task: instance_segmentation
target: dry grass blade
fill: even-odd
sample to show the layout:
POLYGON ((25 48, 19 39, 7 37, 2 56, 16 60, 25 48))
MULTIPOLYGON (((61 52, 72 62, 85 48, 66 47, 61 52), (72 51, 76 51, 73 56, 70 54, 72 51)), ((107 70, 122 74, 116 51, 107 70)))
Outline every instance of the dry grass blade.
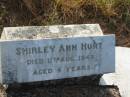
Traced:
POLYGON ((77 9, 81 7, 85 2, 87 0, 56 0, 54 1, 58 4, 57 5, 61 6, 62 9, 66 12, 67 12, 71 9, 77 9))
POLYGON ((37 17, 37 7, 36 9, 34 2, 33 4, 33 0, 23 0, 23 1, 32 14, 36 17, 37 17))

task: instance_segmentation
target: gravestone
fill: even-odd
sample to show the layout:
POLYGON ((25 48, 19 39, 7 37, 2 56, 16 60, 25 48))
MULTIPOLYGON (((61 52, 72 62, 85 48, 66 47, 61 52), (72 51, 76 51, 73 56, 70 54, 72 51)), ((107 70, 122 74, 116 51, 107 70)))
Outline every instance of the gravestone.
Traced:
POLYGON ((96 75, 108 73, 111 73, 115 71, 115 57, 114 52, 115 54, 114 48, 115 44, 114 35, 102 35, 102 32, 99 25, 97 24, 84 24, 82 25, 67 25, 36 27, 35 26, 31 27, 10 27, 4 28, 4 30, 1 37, 0 46, 0 54, 1 60, 0 69, 0 82, 4 84, 16 83, 35 82, 40 81, 60 79, 77 77, 86 76, 96 75))
POLYGON ((1 83, 11 83, 16 82, 20 83, 25 82, 30 82, 48 80, 76 77, 92 75, 97 74, 101 74, 114 72, 115 69, 114 64, 114 37, 115 36, 111 35, 104 36, 79 37, 69 38, 44 39, 32 40, 6 41, 2 41, 0 42, 1 52, 1 69, 2 73, 1 74, 2 78, 1 79, 1 83))

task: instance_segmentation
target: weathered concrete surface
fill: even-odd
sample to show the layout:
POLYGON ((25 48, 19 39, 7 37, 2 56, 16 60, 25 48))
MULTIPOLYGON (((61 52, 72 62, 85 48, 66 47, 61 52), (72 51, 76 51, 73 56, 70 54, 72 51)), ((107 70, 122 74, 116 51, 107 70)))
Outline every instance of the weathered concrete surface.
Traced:
POLYGON ((115 40, 114 35, 105 35, 103 36, 79 37, 69 38, 46 39, 34 40, 28 40, 8 41, 0 41, 1 53, 1 83, 5 83, 5 84, 17 82, 20 83, 27 82, 31 82, 49 80, 77 77, 84 76, 88 76, 96 74, 101 74, 110 73, 115 71, 115 47, 115 40))
POLYGON ((5 27, 1 36, 1 39, 6 40, 14 40, 31 39, 37 39, 54 38, 61 37, 59 38, 67 37, 84 36, 102 35, 103 35, 103 33, 99 25, 100 24, 81 24, 79 25, 63 25, 47 26, 35 26, 25 27, 27 26, 21 27, 5 27))
POLYGON ((122 97, 130 97, 130 48, 122 47, 116 47, 116 73, 110 74, 104 74, 102 78, 101 79, 100 84, 103 85, 116 85, 118 86, 122 97))

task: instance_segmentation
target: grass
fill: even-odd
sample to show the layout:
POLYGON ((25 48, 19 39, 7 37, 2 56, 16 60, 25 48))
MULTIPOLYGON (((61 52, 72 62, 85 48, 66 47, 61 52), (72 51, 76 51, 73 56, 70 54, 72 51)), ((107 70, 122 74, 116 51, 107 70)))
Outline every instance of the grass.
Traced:
MULTIPOLYGON (((117 30, 117 26, 121 24, 125 25, 128 29, 130 26, 130 0, 36 0, 10 0, 7 6, 11 6, 9 9, 8 7, 9 11, 12 7, 12 12, 15 11, 14 13, 17 14, 17 17, 22 17, 22 22, 24 23, 26 22, 25 26, 26 25, 45 25, 64 24, 71 24, 90 23, 100 23, 99 21, 106 23, 106 24, 110 30, 115 31, 117 30), (17 12, 18 13, 20 14, 23 13, 22 15, 18 16, 17 12), (29 15, 31 14, 32 16, 29 15)), ((3 16, 4 12, 0 15, 1 16, 3 16)))
MULTIPOLYGON (((7 15, 7 12, 4 6, 3 6, 3 4, 0 3, 0 5, 1 7, 0 7, 0 32, 2 32, 3 24, 5 22, 3 21, 3 17, 5 17, 7 15)), ((1 34, 1 33, 0 34, 1 34)))
MULTIPOLYGON (((22 6, 24 5, 25 8, 26 5, 26 7, 34 17, 35 18, 39 17, 40 16, 44 17, 44 20, 41 21, 41 24, 46 24, 69 23, 70 20, 74 21, 74 23, 77 22, 83 18, 89 18, 94 19, 98 16, 99 18, 108 19, 113 18, 120 19, 125 22, 129 21, 130 11, 130 0, 36 0, 21 0, 22 2, 20 3, 23 3, 22 6)), ((14 0, 11 1, 16 2, 16 8, 20 5, 17 4, 17 2, 21 2, 20 1, 14 0)), ((23 8, 21 5, 19 9, 23 8)), ((14 2, 13 6, 15 4, 14 2)), ((24 11, 26 9, 22 10, 24 11)))
POLYGON ((130 0, 4 0, 0 1, 0 32, 2 32, 3 27, 8 26, 17 26, 40 25, 46 25, 65 24, 76 24, 99 23, 101 26, 104 33, 112 33, 116 34, 117 38, 117 45, 124 45, 124 44, 130 47, 130 0))

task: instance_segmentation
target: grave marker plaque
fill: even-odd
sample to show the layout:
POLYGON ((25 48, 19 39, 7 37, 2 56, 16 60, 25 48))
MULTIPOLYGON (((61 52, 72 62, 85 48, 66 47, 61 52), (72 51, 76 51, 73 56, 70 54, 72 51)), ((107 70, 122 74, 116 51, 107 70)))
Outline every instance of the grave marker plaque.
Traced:
POLYGON ((83 76, 87 76, 96 74, 100 74, 111 73, 115 71, 115 52, 114 48, 115 46, 115 42, 114 35, 105 35, 103 36, 99 35, 96 35, 92 36, 85 36, 79 37, 79 36, 63 38, 55 38, 43 39, 17 40, 9 41, 11 40, 4 41, 6 40, 0 41, 0 78, 0 82, 8 84, 8 83, 12 83, 16 82, 20 83, 27 82, 31 82, 49 80, 77 77, 83 76))

